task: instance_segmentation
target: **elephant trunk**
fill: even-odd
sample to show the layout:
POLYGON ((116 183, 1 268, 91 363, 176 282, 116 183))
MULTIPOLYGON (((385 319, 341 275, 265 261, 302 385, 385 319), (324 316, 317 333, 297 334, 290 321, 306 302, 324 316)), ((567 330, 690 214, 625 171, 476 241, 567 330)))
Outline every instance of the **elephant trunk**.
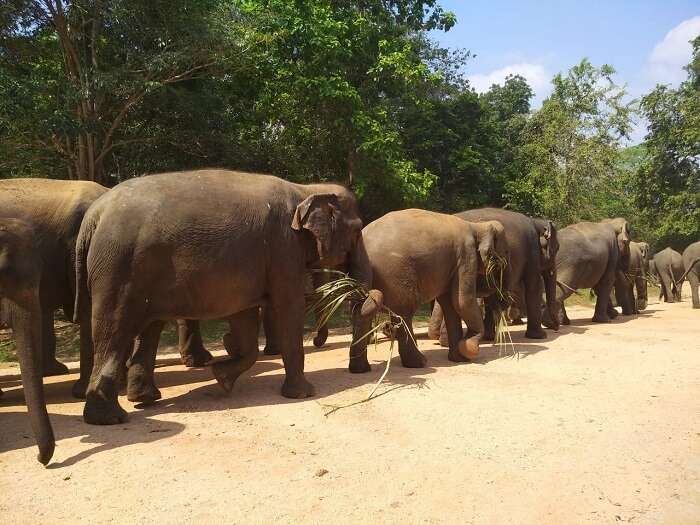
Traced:
POLYGON ((28 301, 26 306, 21 306, 13 302, 6 301, 4 306, 9 310, 10 320, 16 342, 24 393, 31 424, 39 450, 38 461, 45 465, 49 462, 53 454, 55 446, 54 435, 48 415, 44 396, 42 375, 41 320, 41 310, 37 293, 28 301))
POLYGON ((550 329, 558 330, 560 326, 558 313, 560 308, 558 304, 556 296, 557 292, 557 286, 556 267, 543 271, 543 278, 545 289, 546 306, 549 314, 550 324, 550 329))

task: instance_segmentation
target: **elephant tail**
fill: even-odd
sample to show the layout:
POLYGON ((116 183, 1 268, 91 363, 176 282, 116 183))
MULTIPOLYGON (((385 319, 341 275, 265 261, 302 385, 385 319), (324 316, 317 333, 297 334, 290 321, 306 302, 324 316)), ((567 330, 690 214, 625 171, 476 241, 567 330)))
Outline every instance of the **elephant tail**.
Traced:
POLYGON ((688 274, 700 260, 700 257, 698 257, 691 261, 691 262, 678 282, 683 282, 688 274))
POLYGON ((75 265, 76 289, 74 309, 74 322, 79 323, 81 319, 81 313, 90 303, 89 292, 87 280, 87 258, 92 238, 98 224, 99 220, 98 214, 93 210, 89 210, 82 222, 76 243, 76 256, 75 265))

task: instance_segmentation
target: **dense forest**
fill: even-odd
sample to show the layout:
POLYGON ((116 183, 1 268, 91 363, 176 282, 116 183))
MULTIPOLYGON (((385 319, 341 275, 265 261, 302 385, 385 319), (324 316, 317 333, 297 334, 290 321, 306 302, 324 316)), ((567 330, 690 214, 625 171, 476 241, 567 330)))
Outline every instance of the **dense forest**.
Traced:
POLYGON ((450 212, 489 204, 552 218, 562 226, 576 221, 623 215, 633 223, 635 238, 647 240, 656 247, 681 247, 700 238, 700 38, 695 40, 686 80, 676 89, 660 85, 639 100, 630 101, 623 86, 615 85, 613 66, 582 61, 552 78, 553 91, 537 110, 532 107, 533 91, 523 77, 515 76, 479 95, 468 82, 470 51, 444 49, 429 37, 432 31, 448 31, 459 21, 434 0, 304 0, 4 0, 0 5, 0 177, 44 177, 93 180, 108 186, 146 173, 211 166, 267 172, 295 181, 342 181, 357 191, 367 220, 393 209, 414 206, 450 212), (628 135, 638 118, 649 124, 644 143, 629 147, 628 135))

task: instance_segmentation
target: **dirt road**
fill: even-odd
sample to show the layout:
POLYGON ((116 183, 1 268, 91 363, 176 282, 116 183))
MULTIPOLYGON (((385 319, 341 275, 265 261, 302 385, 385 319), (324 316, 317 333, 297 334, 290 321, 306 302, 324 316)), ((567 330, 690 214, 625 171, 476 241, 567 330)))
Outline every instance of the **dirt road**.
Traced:
POLYGON ((348 336, 334 336, 324 351, 308 351, 307 376, 316 385, 319 396, 299 402, 279 397, 283 373, 280 360, 262 357, 227 398, 211 378, 210 369, 185 370, 174 357, 161 359, 157 379, 164 397, 156 406, 140 410, 120 398, 130 414, 129 423, 112 427, 88 426, 81 421, 82 404, 69 397, 73 376, 48 379, 46 390, 58 443, 52 464, 46 470, 37 462, 18 380, 6 375, 0 379, 5 395, 0 401, 0 515, 3 523, 222 523, 399 523, 698 523, 700 519, 700 312, 682 304, 651 304, 644 314, 603 325, 590 324, 591 310, 580 306, 568 309, 574 324, 542 341, 525 340, 523 326, 511 329, 521 359, 503 357, 488 344, 476 363, 455 365, 447 360, 446 350, 423 338, 418 343, 429 359, 429 369, 403 369, 395 357, 379 398, 324 416, 329 405, 350 403, 366 396, 383 369, 388 344, 370 350, 373 372, 359 376, 346 373, 348 336))

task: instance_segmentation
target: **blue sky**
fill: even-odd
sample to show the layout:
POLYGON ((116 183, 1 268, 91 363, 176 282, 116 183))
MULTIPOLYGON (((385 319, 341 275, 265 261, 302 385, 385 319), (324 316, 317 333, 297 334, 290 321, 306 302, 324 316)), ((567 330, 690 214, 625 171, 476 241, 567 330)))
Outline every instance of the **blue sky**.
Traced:
MULTIPOLYGON (((655 1, 644 0, 532 1, 500 0, 442 0, 440 4, 457 15, 458 24, 447 33, 436 32, 432 36, 447 47, 468 49, 477 56, 468 63, 467 73, 473 86, 481 92, 495 82, 500 83, 507 73, 519 73, 526 77, 536 93, 535 106, 549 93, 551 76, 560 71, 565 71, 586 56, 596 65, 610 63, 617 71, 617 83, 626 83, 631 96, 637 97, 647 92, 658 82, 676 85, 686 77, 682 68, 690 59, 689 39, 700 34, 700 1, 673 0, 655 1)), ((641 139, 640 129, 636 138, 641 139)))

